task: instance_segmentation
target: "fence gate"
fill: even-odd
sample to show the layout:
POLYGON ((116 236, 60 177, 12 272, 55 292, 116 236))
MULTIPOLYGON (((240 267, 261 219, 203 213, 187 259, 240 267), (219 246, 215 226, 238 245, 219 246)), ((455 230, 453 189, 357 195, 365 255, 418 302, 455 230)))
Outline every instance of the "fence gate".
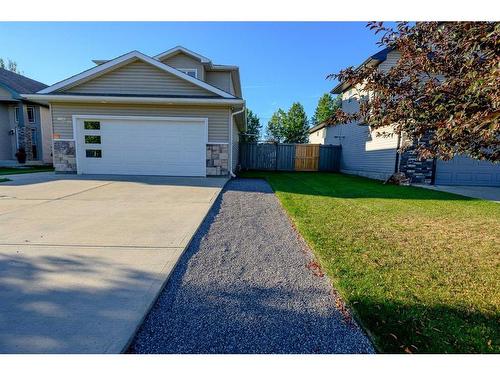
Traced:
POLYGON ((317 171, 319 168, 319 156, 320 144, 296 144, 295 167, 295 171, 317 171))

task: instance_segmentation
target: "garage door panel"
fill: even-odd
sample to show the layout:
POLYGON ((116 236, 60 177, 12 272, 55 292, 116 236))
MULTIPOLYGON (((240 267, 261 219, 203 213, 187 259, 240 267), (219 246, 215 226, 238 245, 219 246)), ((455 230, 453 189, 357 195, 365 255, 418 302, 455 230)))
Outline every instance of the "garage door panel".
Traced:
POLYGON ((78 124, 78 165, 79 173, 90 174, 127 174, 150 175, 195 176, 206 176, 205 162, 206 154, 206 122, 196 122, 169 120, 153 120, 137 118, 138 119, 101 119, 101 131, 91 130, 85 130, 83 124, 84 120, 80 120, 78 124), (101 135, 101 144, 84 144, 84 135, 101 135), (86 157, 85 149, 103 150, 100 158, 92 158, 86 157))
POLYGON ((495 164, 490 162, 475 160, 465 156, 457 156, 449 161, 438 160, 436 164, 436 176, 435 183, 443 185, 461 185, 484 186, 500 186, 500 164, 495 164))
POLYGON ((116 174, 153 175, 160 175, 164 172, 164 175, 181 176, 199 176, 199 168, 197 165, 177 163, 178 164, 161 162, 154 163, 140 162, 136 161, 130 162, 124 162, 114 161, 103 164, 96 163, 87 167, 84 173, 101 174, 116 174))

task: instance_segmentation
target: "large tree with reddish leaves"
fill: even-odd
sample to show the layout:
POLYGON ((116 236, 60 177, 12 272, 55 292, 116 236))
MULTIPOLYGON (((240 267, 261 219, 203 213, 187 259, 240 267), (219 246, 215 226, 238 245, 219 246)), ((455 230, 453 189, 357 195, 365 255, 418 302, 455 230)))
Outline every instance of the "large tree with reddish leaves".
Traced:
POLYGON ((358 68, 350 67, 330 76, 369 93, 367 100, 361 100, 359 112, 353 114, 338 110, 329 122, 333 124, 355 121, 367 123, 375 130, 391 124, 397 133, 404 134, 407 139, 417 140, 425 136, 430 141, 417 144, 417 151, 422 158, 435 157, 447 160, 457 154, 465 154, 477 159, 500 161, 500 22, 421 22, 414 24, 399 21, 395 27, 389 27, 380 22, 370 22, 367 27, 382 35, 379 44, 398 51, 400 55, 397 64, 387 71, 382 71, 375 66, 367 64, 358 68))

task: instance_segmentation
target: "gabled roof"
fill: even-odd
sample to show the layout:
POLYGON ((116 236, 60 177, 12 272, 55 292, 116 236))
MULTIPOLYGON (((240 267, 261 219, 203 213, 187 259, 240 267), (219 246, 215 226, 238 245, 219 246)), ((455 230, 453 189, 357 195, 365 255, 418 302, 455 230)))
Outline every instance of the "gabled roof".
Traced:
MULTIPOLYGON (((392 51, 394 49, 390 47, 387 47, 382 50, 371 56, 362 63, 357 69, 359 69, 364 66, 366 65, 375 64, 373 65, 378 65, 387 59, 387 57, 388 53, 392 51)), ((333 87, 335 88, 331 91, 331 93, 336 94, 340 94, 350 87, 348 84, 340 82, 337 86, 333 87)))
POLYGON ((125 65, 134 60, 139 60, 152 65, 179 78, 216 94, 224 98, 234 98, 236 97, 207 83, 196 78, 190 76, 174 68, 146 55, 145 55, 138 51, 133 51, 109 61, 108 61, 53 85, 37 92, 40 94, 47 94, 55 92, 62 89, 74 86, 79 83, 82 83, 111 71, 125 65))
MULTIPOLYGON (((183 53, 199 61, 204 65, 207 72, 220 72, 224 71, 230 73, 235 87, 236 97, 242 97, 242 93, 240 81, 239 66, 231 65, 213 64, 210 59, 186 48, 182 46, 177 46, 153 57, 155 59, 159 61, 166 58, 166 57, 173 56, 179 53, 183 53)), ((97 59, 91 60, 97 65, 101 65, 112 60, 97 59)))
POLYGON ((47 85, 19 74, 10 71, 2 68, 0 68, 0 85, 8 87, 11 90, 19 94, 27 94, 34 93, 47 87, 47 85))
POLYGON ((159 60, 171 56, 175 55, 179 53, 183 53, 192 57, 198 60, 202 63, 206 63, 211 64, 211 60, 208 58, 192 51, 184 47, 180 46, 176 46, 176 47, 170 49, 166 51, 155 56, 154 57, 154 58, 159 60))

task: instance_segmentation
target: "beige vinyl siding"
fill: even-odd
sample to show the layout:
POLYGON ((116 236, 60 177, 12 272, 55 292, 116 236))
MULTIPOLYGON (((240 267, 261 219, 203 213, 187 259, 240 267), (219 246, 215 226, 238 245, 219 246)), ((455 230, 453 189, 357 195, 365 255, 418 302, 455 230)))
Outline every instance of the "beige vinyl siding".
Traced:
POLYGON ((173 95, 214 96, 215 94, 149 64, 141 61, 135 61, 126 65, 65 90, 63 92, 72 93, 97 94, 120 94, 151 95, 173 95))
POLYGON ((2 88, 1 86, 0 89, 0 98, 6 98, 10 99, 12 98, 12 94, 7 90, 2 88))
POLYGON ((18 103, 13 103, 9 105, 9 119, 10 125, 11 123, 13 127, 17 126, 18 124, 15 119, 15 108, 20 106, 19 105, 18 103))
POLYGON ((325 144, 325 138, 326 128, 323 128, 318 130, 313 133, 309 134, 309 141, 307 141, 311 144, 325 144))
POLYGON ((41 138, 42 148, 43 162, 49 164, 47 163, 52 163, 52 125, 50 113, 49 109, 45 107, 39 107, 40 111, 40 120, 41 138))
POLYGON ((400 57, 400 52, 393 50, 387 54, 387 56, 386 60, 379 64, 378 69, 383 72, 386 72, 392 67, 396 64, 400 57))
POLYGON ((233 94, 234 90, 232 89, 231 72, 223 72, 207 71, 206 74, 206 82, 220 89, 233 94))
POLYGON ((233 95, 236 95, 236 92, 233 79, 232 77, 232 73, 230 72, 229 71, 230 88, 229 92, 233 95))
POLYGON ((173 56, 159 60, 166 64, 177 69, 183 69, 181 68, 192 69, 197 69, 197 74, 198 74, 197 78, 204 81, 205 79, 205 72, 203 64, 197 60, 190 57, 181 52, 173 56))
POLYGON ((236 171, 236 168, 239 162, 239 131, 237 126, 236 123, 233 123, 233 130, 232 138, 233 136, 232 145, 232 172, 236 171))
MULTIPOLYGON (((379 136, 376 134, 384 131, 391 132, 392 128, 388 127, 374 131, 368 126, 355 123, 327 127, 324 144, 342 145, 341 172, 348 173, 379 179, 386 179, 394 172, 397 152, 397 135, 393 134, 389 137, 379 136)), ((348 113, 356 113, 359 109, 359 100, 361 95, 368 95, 361 85, 357 85, 348 89, 342 93, 342 110, 348 113)), ((400 57, 399 51, 392 51, 387 54, 387 59, 378 66, 379 71, 386 72, 395 65, 400 57)))
POLYGON ((230 108, 217 106, 196 106, 190 105, 182 106, 178 105, 174 106, 145 105, 137 104, 115 104, 51 103, 54 134, 58 135, 61 139, 73 139, 72 115, 95 115, 148 116, 171 117, 193 117, 208 118, 208 134, 209 142, 229 142, 229 124, 230 108))
MULTIPOLYGON (((387 179, 394 171, 396 158, 397 138, 396 133, 389 137, 377 136, 377 133, 384 131, 390 132, 392 129, 388 127, 384 129, 373 130, 368 126, 355 123, 349 124, 339 125, 327 128, 327 133, 325 139, 325 144, 338 144, 342 145, 341 170, 346 173, 350 173, 377 179, 387 179)), ((364 94, 361 90, 352 88, 342 94, 342 108, 345 112, 352 113, 356 112, 359 108, 359 100, 360 94, 364 94)))
POLYGON ((4 103, 0 103, 0 156, 0 160, 8 160, 13 158, 14 153, 12 147, 13 142, 12 141, 13 135, 9 135, 9 131, 15 126, 10 122, 9 115, 10 107, 4 103))

